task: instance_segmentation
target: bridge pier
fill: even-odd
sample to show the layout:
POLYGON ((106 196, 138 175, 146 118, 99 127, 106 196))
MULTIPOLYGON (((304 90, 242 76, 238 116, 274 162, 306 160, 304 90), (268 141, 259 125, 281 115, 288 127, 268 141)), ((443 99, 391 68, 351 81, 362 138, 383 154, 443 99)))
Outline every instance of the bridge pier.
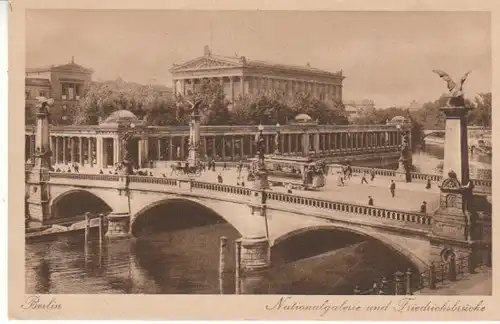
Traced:
POLYGON ((129 195, 128 184, 128 176, 120 177, 121 186, 118 190, 118 198, 117 210, 113 210, 107 217, 108 225, 108 229, 105 236, 111 239, 128 238, 132 237, 131 230, 131 219, 129 195))
POLYGON ((445 152, 443 172, 448 174, 441 183, 440 206, 434 214, 429 240, 431 245, 430 262, 447 262, 452 256, 456 259, 465 258, 469 259, 469 269, 473 271, 477 257, 484 242, 491 242, 491 236, 486 229, 491 228, 491 218, 487 215, 483 217, 479 217, 476 204, 473 203, 473 186, 469 177, 469 162, 467 136, 466 117, 469 109, 462 106, 449 106, 440 108, 446 117, 445 152))

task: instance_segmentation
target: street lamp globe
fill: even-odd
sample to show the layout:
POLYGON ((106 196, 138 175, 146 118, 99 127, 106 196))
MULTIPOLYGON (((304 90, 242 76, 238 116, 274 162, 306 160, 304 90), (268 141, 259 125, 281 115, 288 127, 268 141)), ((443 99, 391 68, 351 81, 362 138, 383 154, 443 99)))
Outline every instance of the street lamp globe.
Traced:
POLYGON ((261 124, 259 124, 258 129, 261 133, 264 129, 263 125, 261 124))
POLYGON ((280 126, 279 122, 277 122, 276 126, 279 130, 280 126))

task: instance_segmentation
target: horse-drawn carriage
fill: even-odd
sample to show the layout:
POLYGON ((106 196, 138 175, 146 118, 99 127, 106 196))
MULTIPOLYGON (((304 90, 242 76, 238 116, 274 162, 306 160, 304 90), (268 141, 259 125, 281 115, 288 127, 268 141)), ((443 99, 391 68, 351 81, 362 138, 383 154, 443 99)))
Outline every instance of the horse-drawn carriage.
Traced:
POLYGON ((181 162, 176 163, 178 164, 172 164, 171 167, 171 174, 180 175, 193 175, 198 177, 201 176, 202 170, 203 170, 203 166, 200 162, 196 165, 190 165, 186 162, 183 166, 181 162))

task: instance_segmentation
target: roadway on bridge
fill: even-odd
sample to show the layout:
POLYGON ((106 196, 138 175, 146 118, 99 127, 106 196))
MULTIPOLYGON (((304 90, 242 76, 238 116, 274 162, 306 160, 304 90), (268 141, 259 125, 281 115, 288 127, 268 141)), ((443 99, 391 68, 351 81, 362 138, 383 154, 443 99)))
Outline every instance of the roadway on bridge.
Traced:
MULTIPOLYGON (((372 196, 374 200, 374 206, 398 210, 418 212, 423 201, 427 201, 427 211, 431 212, 437 209, 439 201, 439 190, 437 183, 433 183, 431 189, 425 189, 425 182, 416 182, 408 183, 396 181, 396 193, 393 199, 389 189, 390 183, 392 178, 388 177, 378 176, 371 182, 368 176, 368 184, 361 184, 361 175, 355 175, 343 186, 337 186, 337 175, 328 175, 326 186, 317 191, 293 190, 293 194, 301 196, 334 201, 351 203, 368 204, 368 196, 372 196)), ((199 176, 193 176, 192 178, 198 181, 217 183, 217 176, 220 172, 223 178, 223 184, 233 185, 235 186, 240 182, 236 168, 223 170, 218 166, 215 171, 205 171, 199 176)), ((140 170, 150 172, 156 177, 161 177, 187 179, 187 176, 174 173, 170 169, 162 168, 146 169, 144 168, 140 170)), ((243 179, 246 187, 251 187, 251 184, 246 181, 247 173, 245 169, 241 174, 241 179, 243 179)), ((81 168, 80 173, 98 173, 97 169, 81 168)), ((282 187, 272 187, 273 191, 286 193, 286 189, 282 187)), ((104 172, 109 173, 110 169, 104 172)))

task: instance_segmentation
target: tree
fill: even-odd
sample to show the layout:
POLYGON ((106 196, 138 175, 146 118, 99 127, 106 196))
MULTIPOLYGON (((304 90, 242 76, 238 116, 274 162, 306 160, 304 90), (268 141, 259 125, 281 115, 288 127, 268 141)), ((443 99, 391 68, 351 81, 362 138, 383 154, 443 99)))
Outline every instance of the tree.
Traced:
MULTIPOLYGON (((125 82, 120 79, 115 81, 99 82, 92 82, 80 100, 78 104, 68 110, 68 116, 72 124, 97 124, 99 120, 105 118, 115 111, 124 109, 132 112, 140 119, 147 118, 151 110, 157 112, 169 106, 167 95, 161 92, 156 90, 151 86, 125 82)), ((160 117, 156 114, 154 119, 156 123, 163 124, 168 123, 165 121, 159 121, 160 117)))
POLYGON ((188 112, 190 108, 188 103, 183 99, 188 99, 192 101, 200 100, 202 101, 199 107, 201 114, 201 124, 208 125, 224 125, 229 123, 230 119, 229 106, 230 102, 225 97, 224 90, 220 84, 211 80, 203 80, 198 91, 194 92, 188 91, 187 96, 177 96, 177 103, 180 110, 188 112))
POLYGON ((260 123, 263 124, 277 124, 275 123, 285 124, 290 119, 294 117, 291 109, 286 103, 284 95, 274 90, 270 91, 263 91, 242 96, 238 99, 231 113, 231 123, 236 124, 242 124, 255 125, 260 123))
POLYGON ((481 93, 477 95, 474 99, 474 104, 475 108, 471 111, 469 113, 468 117, 469 125, 473 125, 491 127, 492 114, 491 110, 492 104, 492 97, 491 92, 487 93, 481 93))
POLYGON ((31 105, 26 105, 25 108, 25 125, 35 125, 36 121, 35 115, 33 111, 34 107, 31 105))

